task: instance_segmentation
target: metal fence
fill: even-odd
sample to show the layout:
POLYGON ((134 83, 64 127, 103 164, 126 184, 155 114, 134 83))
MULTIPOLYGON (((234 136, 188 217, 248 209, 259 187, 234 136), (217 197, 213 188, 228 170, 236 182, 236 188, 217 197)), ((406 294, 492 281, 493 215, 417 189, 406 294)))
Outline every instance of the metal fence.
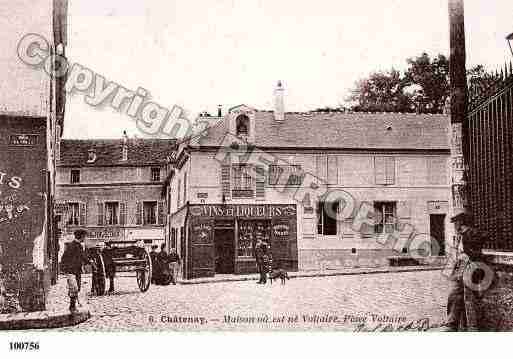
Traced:
POLYGON ((509 74, 506 66, 506 70, 490 81, 489 86, 473 86, 469 83, 469 96, 470 104, 468 116, 468 143, 467 152, 469 168, 468 189, 468 197, 473 210, 474 224, 480 229, 486 231, 490 237, 484 248, 507 251, 513 251, 513 85, 513 72, 510 67, 509 74))

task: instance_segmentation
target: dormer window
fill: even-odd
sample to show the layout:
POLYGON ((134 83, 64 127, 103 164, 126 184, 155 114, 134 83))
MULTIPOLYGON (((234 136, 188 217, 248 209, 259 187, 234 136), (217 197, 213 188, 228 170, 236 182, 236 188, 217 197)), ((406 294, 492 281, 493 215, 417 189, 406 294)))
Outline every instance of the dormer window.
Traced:
POLYGON ((97 158, 96 153, 94 149, 92 149, 88 151, 88 154, 87 163, 93 163, 95 162, 97 158))
POLYGON ((249 135, 249 117, 245 115, 241 115, 236 118, 236 135, 240 137, 248 137, 249 135))

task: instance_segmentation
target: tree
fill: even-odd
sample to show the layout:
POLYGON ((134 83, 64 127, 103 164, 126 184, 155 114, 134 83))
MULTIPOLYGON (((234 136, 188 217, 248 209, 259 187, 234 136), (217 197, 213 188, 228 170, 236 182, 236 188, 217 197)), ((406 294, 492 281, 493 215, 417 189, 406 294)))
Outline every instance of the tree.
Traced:
POLYGON ((449 93, 449 66, 448 59, 442 54, 432 59, 426 52, 417 57, 407 59, 408 67, 404 74, 394 69, 388 72, 374 72, 367 78, 359 80, 348 99, 357 103, 352 107, 352 111, 394 112, 442 113, 449 93))
POLYGON ((417 113, 442 113, 447 99, 449 96, 449 61, 445 56, 440 54, 432 60, 426 52, 420 56, 415 58, 409 58, 406 62, 410 65, 404 75, 404 80, 409 87, 413 85, 414 91, 408 95, 417 113))
POLYGON ((410 102, 404 91, 405 83, 399 71, 393 69, 388 72, 376 72, 371 74, 368 78, 358 81, 349 99, 357 103, 352 109, 354 111, 380 112, 404 112, 410 106, 410 102))
MULTIPOLYGON (((407 59, 408 68, 402 73, 394 69, 388 72, 374 72, 367 78, 359 80, 354 87, 348 100, 355 104, 351 107, 351 111, 381 112, 443 113, 449 94, 449 61, 446 56, 440 54, 433 58, 423 52, 420 56, 407 59)), ((495 89, 495 85, 500 82, 501 76, 487 71, 482 65, 477 65, 467 71, 469 87, 474 90, 470 94, 477 93, 474 97, 482 97, 495 89)))

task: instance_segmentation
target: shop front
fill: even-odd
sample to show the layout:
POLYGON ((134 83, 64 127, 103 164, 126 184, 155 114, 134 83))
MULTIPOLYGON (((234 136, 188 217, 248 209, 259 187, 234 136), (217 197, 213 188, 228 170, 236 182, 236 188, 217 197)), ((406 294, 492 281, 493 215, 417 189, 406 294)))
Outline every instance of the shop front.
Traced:
POLYGON ((274 265, 289 271, 297 271, 298 267, 297 234, 297 214, 296 205, 268 204, 222 204, 218 205, 193 205, 189 207, 186 223, 188 233, 186 238, 187 246, 186 270, 185 277, 188 279, 213 276, 217 274, 242 274, 257 273, 257 268, 254 253, 255 244, 259 239, 267 243, 271 250, 274 265))

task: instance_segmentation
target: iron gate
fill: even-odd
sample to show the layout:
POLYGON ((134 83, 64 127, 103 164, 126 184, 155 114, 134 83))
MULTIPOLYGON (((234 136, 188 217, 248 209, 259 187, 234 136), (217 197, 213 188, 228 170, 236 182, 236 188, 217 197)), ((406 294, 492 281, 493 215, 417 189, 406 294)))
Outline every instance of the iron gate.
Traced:
POLYGON ((480 229, 487 232, 489 239, 483 248, 507 251, 513 251, 513 88, 513 78, 511 69, 509 75, 507 69, 505 74, 498 75, 493 84, 486 89, 469 86, 470 110, 468 114, 468 120, 467 157, 469 166, 468 191, 468 197, 473 213, 474 224, 480 229))

